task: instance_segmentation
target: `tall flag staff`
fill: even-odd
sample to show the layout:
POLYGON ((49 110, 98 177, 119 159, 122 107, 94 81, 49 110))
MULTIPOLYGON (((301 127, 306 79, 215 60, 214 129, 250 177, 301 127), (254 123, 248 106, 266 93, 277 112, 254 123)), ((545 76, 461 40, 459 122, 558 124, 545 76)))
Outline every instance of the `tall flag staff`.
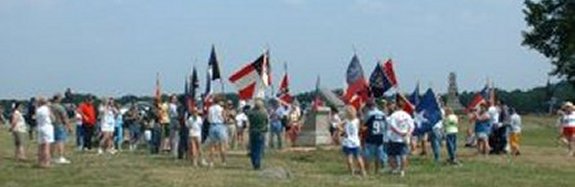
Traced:
POLYGON ((155 100, 157 104, 161 103, 161 91, 160 78, 160 74, 161 73, 157 72, 156 77, 156 81, 155 96, 155 100))
POLYGON ((211 51, 209 59, 208 66, 210 67, 209 71, 211 71, 211 75, 210 80, 213 81, 219 80, 219 81, 221 85, 221 92, 224 93, 225 91, 225 87, 222 79, 221 78, 221 73, 219 63, 216 52, 215 45, 212 45, 211 51))
POLYGON ((294 98, 290 95, 289 82, 289 78, 287 68, 287 63, 284 62, 284 71, 285 71, 284 75, 281 80, 279 86, 278 94, 276 96, 281 103, 285 105, 288 105, 292 103, 293 99, 294 98))

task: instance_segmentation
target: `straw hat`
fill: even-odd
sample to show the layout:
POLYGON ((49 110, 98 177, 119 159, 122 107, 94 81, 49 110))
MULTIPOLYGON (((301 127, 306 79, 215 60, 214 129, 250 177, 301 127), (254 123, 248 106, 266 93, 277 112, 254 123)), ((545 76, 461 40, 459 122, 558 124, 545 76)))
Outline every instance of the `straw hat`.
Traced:
POLYGON ((575 110, 575 105, 571 102, 567 101, 569 102, 565 102, 562 107, 562 109, 564 109, 575 110))

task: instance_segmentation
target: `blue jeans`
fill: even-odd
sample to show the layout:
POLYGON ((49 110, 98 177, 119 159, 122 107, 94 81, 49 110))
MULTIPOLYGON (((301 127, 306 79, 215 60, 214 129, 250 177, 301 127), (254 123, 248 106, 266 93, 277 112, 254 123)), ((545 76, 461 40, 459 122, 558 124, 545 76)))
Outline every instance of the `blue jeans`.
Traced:
POLYGON ((270 142, 269 144, 270 148, 276 148, 281 149, 282 147, 282 141, 283 127, 281 123, 282 122, 276 121, 278 122, 272 122, 271 127, 270 142), (277 142, 277 148, 276 145, 274 143, 274 137, 276 138, 277 142))
POLYGON ((132 145, 136 145, 138 144, 141 137, 141 129, 139 124, 131 124, 129 128, 130 132, 130 142, 132 145))
POLYGON ((388 160, 388 156, 387 156, 385 148, 383 144, 381 145, 372 144, 366 143, 365 147, 364 148, 364 156, 366 160, 366 162, 368 162, 374 159, 376 159, 384 166, 387 164, 388 160))
POLYGON ((442 136, 440 130, 432 130, 430 133, 430 139, 433 153, 434 157, 434 159, 437 163, 440 159, 441 146, 442 136))
POLYGON ((114 134, 115 132, 114 141, 114 142, 116 149, 121 149, 121 145, 122 145, 124 139, 123 134, 123 127, 121 126, 116 126, 115 129, 114 134))
POLYGON ((446 135, 446 144, 449 157, 449 160, 453 162, 454 161, 456 161, 456 157, 457 141, 457 133, 451 133, 446 135))
POLYGON ((252 165, 255 170, 257 170, 261 169, 261 164, 264 153, 265 145, 265 137, 264 133, 250 133, 249 141, 250 145, 250 156, 252 165))
POLYGON ((160 152, 161 141, 162 135, 162 129, 159 124, 156 124, 151 130, 152 137, 149 143, 150 147, 150 153, 153 154, 159 154, 160 152))
POLYGON ((75 134, 76 132, 76 146, 80 148, 82 148, 84 145, 84 133, 83 129, 81 125, 76 125, 75 134))

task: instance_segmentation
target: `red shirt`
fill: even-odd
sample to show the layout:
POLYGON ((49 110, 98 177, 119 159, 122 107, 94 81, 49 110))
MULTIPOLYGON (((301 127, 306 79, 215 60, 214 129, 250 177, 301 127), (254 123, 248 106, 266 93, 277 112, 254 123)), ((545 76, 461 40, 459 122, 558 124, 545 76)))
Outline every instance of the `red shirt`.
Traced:
POLYGON ((82 123, 88 126, 94 126, 96 123, 96 112, 94 107, 92 104, 85 102, 81 104, 80 104, 78 108, 78 110, 82 115, 82 123))

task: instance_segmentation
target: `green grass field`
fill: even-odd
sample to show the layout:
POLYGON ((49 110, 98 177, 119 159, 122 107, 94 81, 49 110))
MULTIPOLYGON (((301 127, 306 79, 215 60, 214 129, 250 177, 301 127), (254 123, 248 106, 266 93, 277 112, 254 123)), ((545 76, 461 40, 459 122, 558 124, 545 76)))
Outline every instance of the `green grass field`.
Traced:
MULTIPOLYGON (((524 132, 522 138, 522 155, 517 158, 506 156, 477 156, 474 149, 459 148, 459 155, 463 164, 462 168, 433 163, 430 156, 424 157, 414 156, 410 158, 411 164, 406 177, 402 178, 386 174, 372 175, 363 178, 350 176, 347 171, 341 154, 336 150, 324 150, 309 152, 272 152, 267 154, 265 160, 265 168, 283 168, 291 173, 289 179, 280 179, 266 176, 260 171, 251 171, 249 160, 245 155, 234 154, 226 167, 216 165, 214 169, 193 168, 189 162, 177 161, 166 155, 158 156, 148 156, 145 151, 134 153, 126 152, 116 155, 105 155, 99 156, 92 153, 71 153, 70 158, 74 163, 70 165, 58 165, 50 169, 35 169, 35 143, 28 144, 29 162, 16 162, 13 158, 12 138, 5 128, 0 133, 0 186, 14 187, 53 186, 61 187, 70 186, 91 186, 95 187, 128 186, 156 186, 160 187, 175 186, 373 186, 550 186, 575 186, 575 158, 568 158, 564 147, 560 146, 557 140, 557 130, 552 127, 555 119, 547 118, 524 117, 524 132)), ((73 143, 70 141, 70 150, 73 143)), ((462 134, 459 139, 464 139, 462 134)))

